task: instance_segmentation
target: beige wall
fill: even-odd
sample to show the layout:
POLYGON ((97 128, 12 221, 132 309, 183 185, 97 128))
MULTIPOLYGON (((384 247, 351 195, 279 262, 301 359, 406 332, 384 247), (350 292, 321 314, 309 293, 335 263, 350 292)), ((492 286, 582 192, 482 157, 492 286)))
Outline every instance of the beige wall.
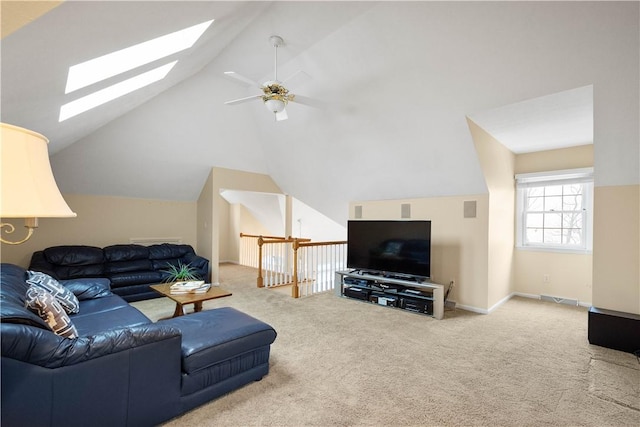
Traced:
POLYGON ((626 186, 595 187, 593 293, 593 306, 630 313, 640 314, 640 185, 630 185, 626 186))
MULTIPOLYGON (((0 256, 2 261, 28 267, 32 253, 38 250, 57 245, 88 245, 102 247, 115 244, 128 244, 131 238, 180 238, 183 243, 192 245, 196 249, 196 230, 195 223, 197 206, 195 202, 182 202, 85 195, 65 194, 64 198, 73 211, 77 213, 77 218, 43 218, 39 220, 39 227, 30 240, 23 244, 15 246, 2 244, 0 256)), ((8 240, 16 240, 24 235, 23 221, 13 221, 17 229, 8 240)))
POLYGON ((511 295, 513 286, 514 226, 515 221, 514 154, 498 141, 471 120, 467 119, 469 128, 489 192, 488 237, 488 307, 491 308, 511 295))
POLYGON ((351 220, 355 217, 355 206, 362 205, 362 219, 401 219, 401 204, 407 203, 411 205, 411 219, 432 220, 432 245, 431 262, 432 282, 444 284, 446 290, 450 281, 454 279, 455 285, 450 298, 463 308, 486 313, 489 307, 487 289, 488 265, 487 242, 488 230, 488 210, 489 196, 481 195, 442 197, 419 199, 351 202, 349 210, 351 220), (477 218, 463 218, 464 201, 475 201, 477 205, 477 218))
POLYGON ((238 239, 231 235, 231 226, 232 206, 223 197, 218 196, 220 199, 218 204, 219 210, 218 209, 219 215, 219 262, 229 262, 237 258, 237 254, 234 254, 234 248, 237 244, 238 239))
MULTIPOLYGON (((514 255, 514 291, 520 293, 534 295, 547 295, 562 298, 575 299, 584 305, 590 305, 592 301, 592 274, 593 256, 589 254, 577 254, 518 249, 514 255), (544 281, 546 275, 549 281, 544 281)), ((593 167, 593 145, 586 145, 576 147, 516 155, 515 163, 515 173, 528 173, 588 167, 593 167)))
POLYGON ((274 235, 274 233, 266 228, 247 208, 240 204, 237 204, 236 207, 237 207, 238 217, 237 216, 238 227, 236 235, 239 236, 239 233, 242 232, 246 234, 267 236, 274 235))
POLYGON ((241 204, 229 204, 229 210, 228 239, 225 243, 221 241, 221 247, 226 246, 224 259, 222 256, 220 262, 226 261, 236 263, 240 262, 240 241, 239 236, 241 232, 246 234, 255 235, 261 235, 265 236, 272 235, 255 217, 241 204))
MULTIPOLYGON (((213 245, 214 237, 218 234, 214 224, 214 197, 212 179, 212 173, 210 172, 197 201, 197 225, 196 223, 198 252, 202 256, 210 260, 212 259, 214 244, 213 245)), ((210 262, 210 271, 214 269, 214 265, 210 262)))
POLYGON ((592 299, 592 255, 587 254, 543 252, 528 250, 517 250, 514 263, 515 279, 515 292, 530 295, 546 295, 561 298, 577 300, 581 305, 590 306, 592 299), (549 278, 545 283, 545 276, 549 278))
POLYGON ((590 167, 594 167, 594 146, 590 144, 569 148, 543 151, 531 153, 518 154, 515 159, 515 172, 519 174, 522 173, 531 173, 543 171, 550 171, 579 168, 590 167))
POLYGON ((197 203, 199 215, 197 236, 199 242, 201 238, 209 248, 203 248, 203 252, 210 252, 211 278, 212 283, 219 283, 219 263, 227 257, 231 257, 232 245, 228 242, 232 239, 239 239, 239 235, 230 234, 230 206, 220 195, 221 190, 228 189, 246 191, 273 193, 281 193, 281 191, 272 179, 267 175, 223 168, 213 167, 197 203))
POLYGON ((1 19, 1 37, 3 38, 26 25, 63 3, 63 1, 56 1, 52 0, 42 1, 30 1, 25 0, 21 1, 3 1, 1 19))

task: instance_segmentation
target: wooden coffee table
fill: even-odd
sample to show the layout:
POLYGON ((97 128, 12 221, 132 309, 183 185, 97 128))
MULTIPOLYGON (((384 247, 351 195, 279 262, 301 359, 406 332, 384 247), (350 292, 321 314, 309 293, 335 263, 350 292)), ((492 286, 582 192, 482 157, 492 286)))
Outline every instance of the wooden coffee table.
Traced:
POLYGON ((164 283, 160 284, 150 285, 152 289, 176 302, 176 307, 172 317, 176 317, 184 315, 184 305, 194 303, 194 312, 200 312, 202 309, 202 302, 205 301, 223 297, 231 296, 232 293, 218 287, 211 286, 207 292, 201 293, 171 294, 170 287, 173 283, 164 283))

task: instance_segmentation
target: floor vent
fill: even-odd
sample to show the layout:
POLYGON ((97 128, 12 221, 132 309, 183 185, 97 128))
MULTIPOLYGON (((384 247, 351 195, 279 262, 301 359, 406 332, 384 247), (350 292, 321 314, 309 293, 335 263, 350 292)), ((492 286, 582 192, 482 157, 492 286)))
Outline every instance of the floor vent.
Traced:
POLYGON ((136 244, 146 246, 165 243, 180 244, 182 243, 182 237, 153 237, 145 238, 139 237, 141 238, 130 238, 130 244, 136 244))
POLYGON ((569 305, 576 306, 579 304, 578 300, 551 296, 545 295, 541 295, 540 298, 543 301, 554 302, 556 303, 569 305))

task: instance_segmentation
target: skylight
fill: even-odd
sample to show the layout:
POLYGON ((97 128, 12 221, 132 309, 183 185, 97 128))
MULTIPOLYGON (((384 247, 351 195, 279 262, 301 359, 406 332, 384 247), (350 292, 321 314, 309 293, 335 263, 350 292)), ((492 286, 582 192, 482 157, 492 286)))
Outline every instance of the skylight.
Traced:
MULTIPOLYGON (((65 94, 72 92, 145 65, 192 47, 214 20, 210 20, 139 44, 137 44, 70 67, 69 70, 65 94)), ((65 104, 60 109, 59 122, 63 121, 110 101, 165 78, 178 60, 172 62, 145 72, 65 104)))
POLYGON ((61 122, 119 97, 127 94, 164 78, 178 61, 175 61, 147 72, 138 75, 83 97, 63 105, 60 110, 59 122, 61 122))
POLYGON ((65 92, 67 94, 79 89, 141 66, 189 48, 196 42, 211 24, 213 19, 205 22, 114 52, 102 56, 70 67, 65 92))

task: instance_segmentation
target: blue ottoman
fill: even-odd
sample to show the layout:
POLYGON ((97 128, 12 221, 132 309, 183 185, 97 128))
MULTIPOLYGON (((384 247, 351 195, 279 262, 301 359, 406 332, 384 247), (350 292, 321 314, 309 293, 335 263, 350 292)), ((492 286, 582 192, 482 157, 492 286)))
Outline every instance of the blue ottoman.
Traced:
POLYGON ((227 307, 200 312, 162 321, 160 323, 178 328, 182 333, 182 370, 181 399, 184 412, 251 382, 259 380, 269 372, 269 363, 270 347, 277 335, 276 331, 269 325, 238 310, 227 307))

